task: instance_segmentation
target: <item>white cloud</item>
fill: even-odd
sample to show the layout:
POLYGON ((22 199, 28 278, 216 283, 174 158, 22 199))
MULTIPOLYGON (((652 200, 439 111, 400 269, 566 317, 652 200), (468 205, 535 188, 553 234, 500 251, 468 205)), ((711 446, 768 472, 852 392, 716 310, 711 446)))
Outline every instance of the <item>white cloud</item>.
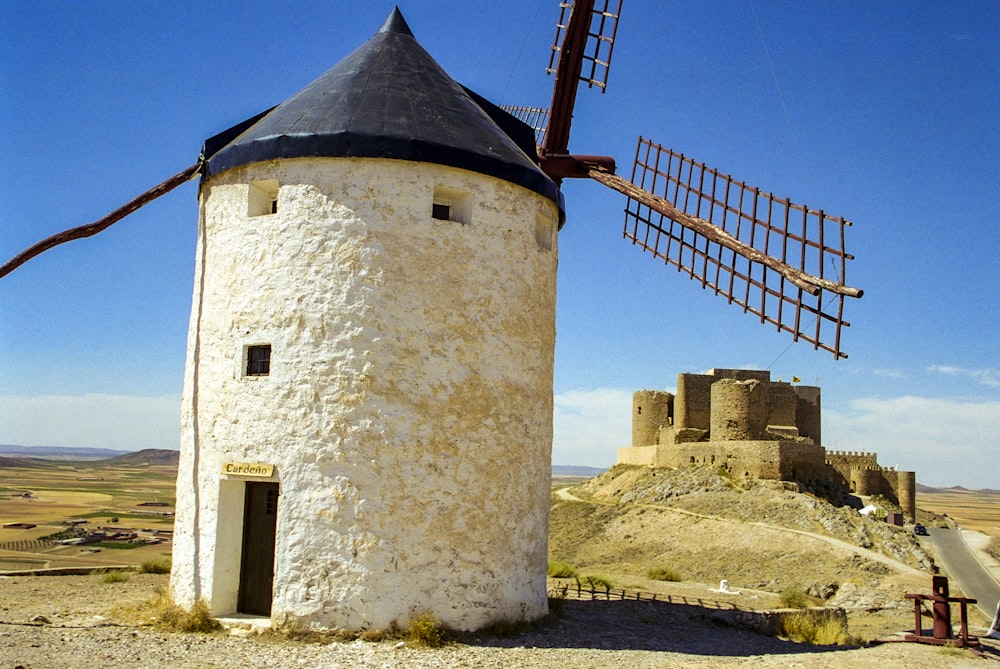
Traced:
POLYGON ((180 398, 176 396, 144 397, 90 394, 81 396, 0 396, 0 443, 28 446, 60 446, 105 448, 134 451, 146 448, 178 449, 180 434, 179 420, 180 398))
POLYGON ((602 388, 591 390, 574 390, 555 395, 553 453, 552 460, 554 464, 608 467, 615 463, 618 447, 631 445, 631 429, 632 391, 602 388))
POLYGON ((823 445, 829 450, 846 450, 878 453, 880 464, 916 472, 918 482, 939 486, 960 485, 971 488, 1000 488, 1000 401, 975 401, 904 396, 890 399, 862 398, 851 401, 846 411, 823 408, 823 445))
POLYGON ((933 365, 927 368, 927 372, 953 376, 964 377, 976 383, 992 388, 1000 388, 1000 370, 990 368, 980 369, 967 369, 945 365, 933 365))

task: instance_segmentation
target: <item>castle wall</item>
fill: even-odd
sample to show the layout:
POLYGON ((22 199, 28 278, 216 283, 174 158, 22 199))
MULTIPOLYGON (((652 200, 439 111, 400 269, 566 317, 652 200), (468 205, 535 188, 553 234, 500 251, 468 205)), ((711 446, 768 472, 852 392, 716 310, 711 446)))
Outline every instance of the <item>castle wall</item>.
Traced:
POLYGON ((798 421, 797 414, 798 399, 791 385, 783 382, 771 382, 766 385, 767 393, 767 411, 766 426, 780 426, 788 428, 797 428, 798 421))
MULTIPOLYGON (((847 491, 856 492, 859 484, 856 474, 869 468, 878 467, 877 454, 873 453, 834 451, 826 451, 826 462, 836 474, 833 478, 847 491)), ((861 485, 868 487, 867 481, 862 481, 861 485)))
POLYGON ((279 484, 272 614, 274 621, 353 629, 405 626, 410 616, 430 609, 446 626, 470 630, 501 620, 533 619, 546 613, 547 524, 549 503, 556 278, 555 226, 559 215, 552 201, 505 182, 457 169, 382 159, 300 159, 254 164, 219 174, 202 183, 196 273, 182 408, 182 435, 171 591, 185 607, 204 597, 215 616, 235 611, 240 566, 244 476, 223 474, 225 461, 274 464, 271 480, 279 484), (278 180, 278 211, 266 216, 248 216, 248 184, 261 180, 278 180), (465 209, 466 222, 433 220, 431 202, 439 185, 465 209), (247 345, 271 344, 271 374, 257 377, 243 374, 247 345))
POLYGON ((710 442, 679 444, 668 446, 619 449, 618 462, 626 464, 678 467, 693 465, 707 465, 726 469, 735 475, 764 479, 799 481, 806 483, 822 480, 824 469, 824 448, 807 443, 769 440, 748 440, 744 441, 710 442))

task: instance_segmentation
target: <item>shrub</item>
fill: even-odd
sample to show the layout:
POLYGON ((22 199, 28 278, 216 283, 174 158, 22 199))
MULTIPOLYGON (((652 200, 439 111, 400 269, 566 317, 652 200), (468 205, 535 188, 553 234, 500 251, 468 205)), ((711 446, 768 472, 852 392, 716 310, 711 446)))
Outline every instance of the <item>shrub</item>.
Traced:
POLYGON ((801 611, 783 618, 780 625, 779 634, 784 637, 796 642, 818 645, 845 645, 851 642, 848 632, 845 619, 822 614, 818 615, 805 611, 801 611))
POLYGON ((104 583, 121 583, 128 582, 129 578, 128 574, 126 572, 119 570, 111 570, 104 572, 102 579, 104 583))
POLYGON ((148 560, 142 562, 139 568, 139 573, 154 574, 168 574, 171 570, 171 562, 170 558, 164 557, 161 557, 148 560))
POLYGON ((655 566, 648 569, 646 573, 646 577, 652 580, 678 582, 682 580, 680 572, 673 568, 668 566, 655 566))
POLYGON ((596 590, 598 589, 609 590, 614 586, 610 578, 602 574, 591 574, 577 579, 584 586, 596 590))
POLYGON ((799 586, 791 586, 781 591, 779 599, 780 605, 785 608, 805 608, 819 603, 811 597, 799 586))
POLYGON ((412 618, 406 636, 408 641, 415 645, 429 647, 441 647, 446 641, 446 635, 439 621, 431 611, 425 611, 412 618))
POLYGON ((552 561, 548 562, 547 575, 554 578, 578 578, 578 571, 570 564, 559 561, 552 561))

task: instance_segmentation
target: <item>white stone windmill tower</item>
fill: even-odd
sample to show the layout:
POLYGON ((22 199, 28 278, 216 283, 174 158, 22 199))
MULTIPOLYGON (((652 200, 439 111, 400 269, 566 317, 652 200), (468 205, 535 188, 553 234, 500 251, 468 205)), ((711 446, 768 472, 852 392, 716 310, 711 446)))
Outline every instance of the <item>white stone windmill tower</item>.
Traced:
POLYGON ((266 114, 206 142, 195 284, 182 412, 182 456, 179 474, 172 593, 185 606, 203 597, 216 615, 243 612, 327 627, 365 628, 404 625, 411 614, 430 609, 448 626, 470 630, 502 619, 533 618, 546 612, 545 570, 551 439, 557 228, 562 214, 559 189, 524 152, 534 147, 531 131, 521 127, 521 145, 492 119, 507 115, 454 82, 419 45, 396 9, 375 36, 306 88, 266 114))
POLYGON ((396 9, 376 35, 316 81, 280 105, 206 141, 199 162, 97 222, 46 239, 0 267, 1 277, 32 257, 64 241, 94 234, 194 175, 201 175, 198 246, 184 390, 172 594, 187 607, 203 598, 217 617, 239 612, 316 627, 382 628, 429 609, 451 628, 475 629, 496 621, 538 617, 546 611, 545 575, 550 474, 557 233, 563 218, 561 179, 587 177, 630 196, 624 236, 770 324, 840 356, 843 298, 861 294, 843 284, 845 221, 772 196, 641 139, 632 183, 615 176, 613 159, 567 152, 576 85, 606 71, 621 0, 577 0, 563 5, 551 118, 535 143, 532 128, 453 81, 419 45, 396 9), (840 266, 835 281, 823 276, 828 259, 840 266), (820 332, 832 322, 833 342, 820 332))

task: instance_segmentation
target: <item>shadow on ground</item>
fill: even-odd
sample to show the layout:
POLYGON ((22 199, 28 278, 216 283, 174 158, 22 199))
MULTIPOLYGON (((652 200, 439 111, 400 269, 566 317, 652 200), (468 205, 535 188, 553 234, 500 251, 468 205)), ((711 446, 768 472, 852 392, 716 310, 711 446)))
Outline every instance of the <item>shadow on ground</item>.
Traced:
POLYGON ((741 656, 840 652, 851 648, 838 646, 816 646, 788 641, 713 620, 714 609, 697 606, 659 602, 563 600, 561 611, 529 631, 508 636, 480 635, 473 634, 461 641, 470 645, 497 647, 576 648, 657 651, 712 656, 741 656))

